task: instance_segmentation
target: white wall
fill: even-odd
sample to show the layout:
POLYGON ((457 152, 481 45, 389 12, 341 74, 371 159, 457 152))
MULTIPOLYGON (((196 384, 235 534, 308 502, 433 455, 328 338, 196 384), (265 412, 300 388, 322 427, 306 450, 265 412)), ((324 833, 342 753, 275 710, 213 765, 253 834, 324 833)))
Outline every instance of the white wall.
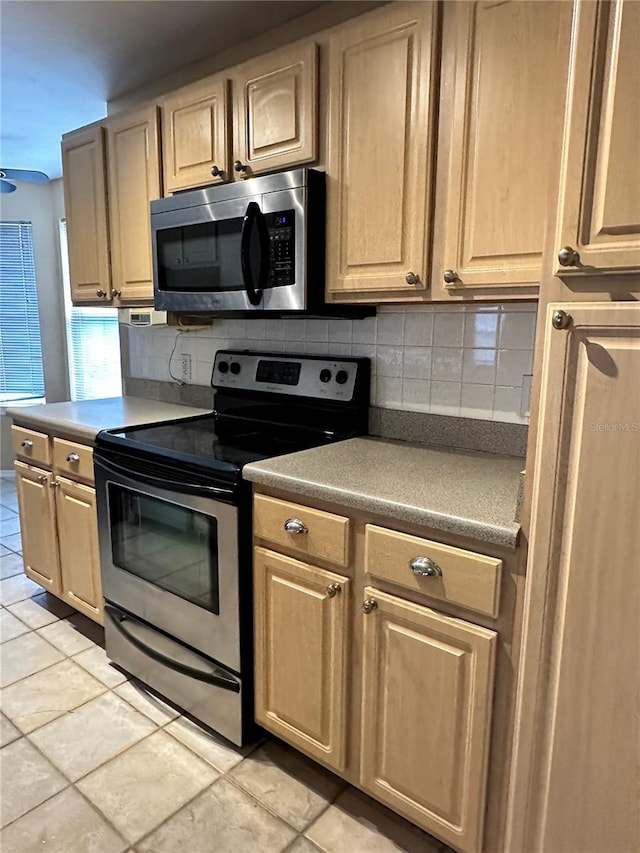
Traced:
POLYGON ((58 232, 58 219, 64 216, 64 203, 61 179, 44 184, 20 183, 14 193, 0 195, 0 221, 31 221, 32 227, 36 281, 43 353, 45 389, 47 401, 54 402, 70 398, 66 362, 66 346, 63 291, 58 232))
MULTIPOLYGON (((63 289, 58 231, 58 220, 64 216, 64 203, 62 181, 57 180, 45 184, 19 183, 16 192, 0 195, 0 221, 31 221, 32 228, 36 281, 40 319, 45 389, 47 403, 70 399, 67 366, 63 289)), ((1 433, 2 437, 2 469, 11 467, 12 454, 6 438, 8 434, 8 419, 2 415, 1 433)))
POLYGON ((379 309, 378 317, 361 320, 251 319, 216 320, 210 329, 182 334, 176 342, 176 328, 166 327, 130 328, 129 333, 131 376, 170 382, 169 359, 175 344, 171 372, 180 377, 182 352, 192 355, 192 384, 209 385, 215 350, 228 347, 340 355, 369 356, 372 360, 371 404, 382 407, 527 424, 537 305, 532 302, 500 305, 447 305, 387 307, 379 309))

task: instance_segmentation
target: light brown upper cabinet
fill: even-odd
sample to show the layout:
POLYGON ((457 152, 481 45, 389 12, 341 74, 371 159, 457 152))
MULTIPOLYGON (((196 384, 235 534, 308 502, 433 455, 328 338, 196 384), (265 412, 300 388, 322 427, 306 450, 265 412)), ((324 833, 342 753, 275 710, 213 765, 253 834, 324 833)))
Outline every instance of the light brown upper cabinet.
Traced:
POLYGON ((151 303, 153 299, 153 283, 149 203, 161 196, 158 110, 155 104, 130 113, 107 119, 108 173, 113 294, 122 302, 151 303))
POLYGON ((575 42, 571 68, 559 193, 559 214, 555 250, 558 273, 637 272, 640 267, 640 74, 638 46, 640 42, 640 4, 629 0, 613 0, 609 3, 573 3, 575 42))
POLYGON ((438 6, 432 2, 390 4, 335 30, 329 40, 329 84, 330 92, 327 167, 327 284, 329 299, 355 301, 422 298, 428 281, 428 255, 434 139, 434 118, 438 24, 438 6))
POLYGON ((80 130, 64 135, 62 141, 65 207, 69 253, 69 268, 72 300, 74 304, 100 303, 111 299, 111 280, 109 247, 104 130, 101 125, 92 125, 80 130))
POLYGON ((474 2, 448 2, 444 4, 442 66, 434 256, 432 278, 433 298, 477 298, 484 290, 484 298, 501 298, 533 296, 541 278, 543 251, 553 210, 551 176, 562 127, 567 58, 558 41, 562 28, 571 28, 571 5, 566 3, 481 0, 474 2))
POLYGON ((237 176, 248 176, 314 161, 317 157, 318 76, 316 43, 306 42, 267 55, 240 67, 234 76, 234 170, 237 176))
POLYGON ((230 140, 228 81, 225 76, 215 75, 171 93, 162 101, 162 145, 165 193, 210 184, 225 182, 232 178, 229 170, 230 140))

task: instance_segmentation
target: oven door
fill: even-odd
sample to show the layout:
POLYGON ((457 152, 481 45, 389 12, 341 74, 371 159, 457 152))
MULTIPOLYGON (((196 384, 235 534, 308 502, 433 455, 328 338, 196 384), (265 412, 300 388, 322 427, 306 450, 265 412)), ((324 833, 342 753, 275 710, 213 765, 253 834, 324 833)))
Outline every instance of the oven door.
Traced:
POLYGON ((224 502, 232 497, 232 490, 225 486, 204 485, 191 482, 188 474, 177 469, 172 475, 172 481, 154 476, 153 465, 117 456, 117 460, 97 449, 94 455, 103 595, 106 599, 236 672, 240 670, 238 534, 238 507, 224 502))

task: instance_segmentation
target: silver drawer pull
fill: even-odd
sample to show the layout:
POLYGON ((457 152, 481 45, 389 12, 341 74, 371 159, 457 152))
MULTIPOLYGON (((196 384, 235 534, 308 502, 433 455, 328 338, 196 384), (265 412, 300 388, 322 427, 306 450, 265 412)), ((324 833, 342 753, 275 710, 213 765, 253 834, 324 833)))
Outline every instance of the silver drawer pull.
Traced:
POLYGON ((21 447, 26 448, 24 449, 29 449, 33 447, 33 441, 29 440, 25 440, 21 442, 21 447))
POLYGON ((427 557, 423 556, 417 556, 410 561, 409 565, 414 574, 423 577, 442 577, 442 571, 438 565, 434 561, 427 557))
POLYGON ((289 533, 296 535, 304 534, 308 533, 308 527, 300 519, 294 518, 290 518, 285 521, 284 526, 284 530, 289 533))
POLYGON ((80 456, 76 453, 71 453, 66 457, 66 461, 69 463, 76 463, 80 461, 80 456))
POLYGON ((37 480, 39 483, 43 483, 47 481, 48 477, 48 475, 38 475, 37 480))
POLYGON ((340 584, 336 583, 332 583, 327 586, 326 590, 326 594, 328 598, 334 598, 341 590, 340 584))

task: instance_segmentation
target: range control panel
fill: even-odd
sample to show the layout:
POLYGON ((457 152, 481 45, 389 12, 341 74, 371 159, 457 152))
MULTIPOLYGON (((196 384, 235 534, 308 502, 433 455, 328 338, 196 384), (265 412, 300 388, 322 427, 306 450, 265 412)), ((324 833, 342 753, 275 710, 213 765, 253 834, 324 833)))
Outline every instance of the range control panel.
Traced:
POLYGON ((250 391, 257 391, 348 402, 353 400, 358 382, 368 381, 368 369, 364 377, 366 360, 340 357, 264 353, 230 350, 221 350, 216 353, 212 377, 212 387, 250 391))

